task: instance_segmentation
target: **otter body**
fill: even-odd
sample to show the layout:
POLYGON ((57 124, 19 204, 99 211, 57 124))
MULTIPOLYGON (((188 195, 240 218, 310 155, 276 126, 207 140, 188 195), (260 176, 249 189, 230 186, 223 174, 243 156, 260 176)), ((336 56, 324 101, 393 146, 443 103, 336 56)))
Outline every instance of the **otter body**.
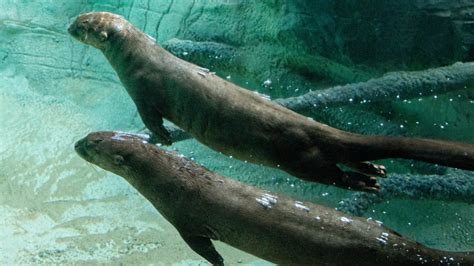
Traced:
POLYGON ((467 253, 445 252, 428 248, 405 238, 382 225, 369 219, 349 216, 336 210, 307 202, 300 202, 285 196, 272 193, 249 186, 216 174, 181 156, 161 149, 138 136, 124 133, 106 132, 89 133, 89 135, 76 143, 76 150, 80 156, 89 162, 123 177, 151 202, 158 211, 175 227, 186 242, 192 249, 215 265, 223 265, 223 261, 210 240, 218 240, 272 262, 284 265, 430 265, 473 265, 474 255, 467 253))
POLYGON ((374 176, 382 176, 386 174, 384 167, 364 162, 368 160, 388 158, 400 158, 415 159, 465 169, 474 170, 474 145, 432 140, 364 136, 342 131, 314 121, 261 97, 255 93, 239 87, 213 74, 208 70, 182 60, 169 53, 155 43, 151 38, 140 31, 120 16, 109 13, 88 13, 78 17, 69 29, 70 34, 79 40, 101 50, 113 67, 135 103, 145 125, 165 144, 172 144, 169 135, 163 125, 163 118, 167 119, 183 129, 199 141, 216 150, 239 159, 272 167, 277 167, 297 177, 307 180, 365 191, 377 191, 379 187, 374 176), (344 164, 355 170, 342 172, 336 164, 344 164))

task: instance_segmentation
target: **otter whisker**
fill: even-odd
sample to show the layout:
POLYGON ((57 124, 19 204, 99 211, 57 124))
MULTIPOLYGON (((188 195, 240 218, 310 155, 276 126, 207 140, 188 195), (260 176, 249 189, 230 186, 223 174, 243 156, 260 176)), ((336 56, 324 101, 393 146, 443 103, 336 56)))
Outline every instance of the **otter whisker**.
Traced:
POLYGON ((94 170, 97 174, 100 173, 98 170, 96 165, 92 163, 88 162, 86 162, 87 166, 94 170))

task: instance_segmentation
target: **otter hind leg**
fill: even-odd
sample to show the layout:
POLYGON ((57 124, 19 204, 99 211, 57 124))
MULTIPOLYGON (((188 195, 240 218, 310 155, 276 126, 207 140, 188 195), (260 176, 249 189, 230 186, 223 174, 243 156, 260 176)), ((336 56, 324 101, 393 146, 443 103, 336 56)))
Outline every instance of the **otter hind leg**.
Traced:
POLYGON ((359 173, 366 175, 372 175, 380 177, 386 177, 387 172, 385 166, 381 165, 373 164, 369 162, 352 162, 348 163, 344 163, 344 166, 345 165, 359 173))
POLYGON ((317 175, 313 181, 334 185, 341 188, 353 190, 357 191, 370 192, 374 193, 380 191, 380 186, 377 182, 377 178, 373 176, 351 171, 343 171, 339 169, 336 165, 331 165, 319 169, 315 172, 317 175))

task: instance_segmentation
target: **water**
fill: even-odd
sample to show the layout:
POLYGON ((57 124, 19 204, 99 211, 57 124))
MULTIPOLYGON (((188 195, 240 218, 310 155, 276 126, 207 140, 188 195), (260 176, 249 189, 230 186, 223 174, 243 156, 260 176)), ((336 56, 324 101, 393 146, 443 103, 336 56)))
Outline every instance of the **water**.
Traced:
MULTIPOLYGON (((78 14, 93 11, 107 11, 121 14, 170 50, 184 47, 179 56, 210 69, 218 75, 244 87, 275 99, 301 95, 309 91, 368 80, 390 71, 426 69, 471 59, 468 27, 452 30, 465 5, 447 15, 451 7, 448 1, 378 1, 369 5, 355 1, 211 1, 47 1, 29 2, 0 0, 0 122, 0 210, 1 222, 0 263, 137 263, 192 265, 204 264, 203 260, 185 245, 173 227, 140 195, 122 179, 85 162, 75 155, 73 143, 91 131, 104 130, 139 131, 143 126, 133 104, 112 69, 99 51, 73 40, 65 30, 78 14), (195 41, 184 45, 181 40, 195 41)), ((417 191, 396 191, 379 200, 369 200, 359 214, 382 222, 389 227, 428 246, 449 250, 474 250, 474 213, 472 191, 473 174, 409 161, 384 160, 396 188, 398 182, 416 182, 416 177, 467 181, 456 187, 437 182, 433 190, 441 191, 442 197, 432 198, 427 192, 421 200, 417 191)), ((474 143, 474 94, 469 83, 465 88, 446 93, 405 99, 403 94, 381 103, 353 104, 324 108, 310 114, 314 119, 342 129, 363 133, 420 136, 474 143)), ((328 206, 342 208, 341 201, 350 202, 361 194, 298 180, 280 171, 238 161, 213 151, 192 139, 173 144, 173 149, 219 173, 253 185, 290 195, 298 200, 308 200, 328 206)), ((217 248, 229 264, 266 264, 259 259, 219 243, 217 248)))

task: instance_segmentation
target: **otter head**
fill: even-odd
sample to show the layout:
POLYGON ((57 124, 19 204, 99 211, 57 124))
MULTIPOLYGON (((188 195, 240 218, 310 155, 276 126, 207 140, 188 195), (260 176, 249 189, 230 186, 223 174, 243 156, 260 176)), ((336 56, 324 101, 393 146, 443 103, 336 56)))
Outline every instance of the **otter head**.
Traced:
POLYGON ((95 132, 89 134, 84 138, 75 143, 75 151, 85 160, 98 166, 108 171, 110 171, 127 179, 132 178, 136 178, 136 176, 148 176, 153 167, 150 166, 157 163, 152 159, 159 156, 160 152, 156 146, 147 143, 148 139, 146 135, 131 134, 118 132, 95 132))
POLYGON ((110 41, 117 38, 117 36, 123 35, 128 22, 122 17, 113 13, 103 12, 96 12, 94 13, 89 13, 83 14, 76 18, 76 20, 69 26, 68 31, 74 38, 82 42, 93 46, 99 49, 104 50, 110 45, 110 41))

